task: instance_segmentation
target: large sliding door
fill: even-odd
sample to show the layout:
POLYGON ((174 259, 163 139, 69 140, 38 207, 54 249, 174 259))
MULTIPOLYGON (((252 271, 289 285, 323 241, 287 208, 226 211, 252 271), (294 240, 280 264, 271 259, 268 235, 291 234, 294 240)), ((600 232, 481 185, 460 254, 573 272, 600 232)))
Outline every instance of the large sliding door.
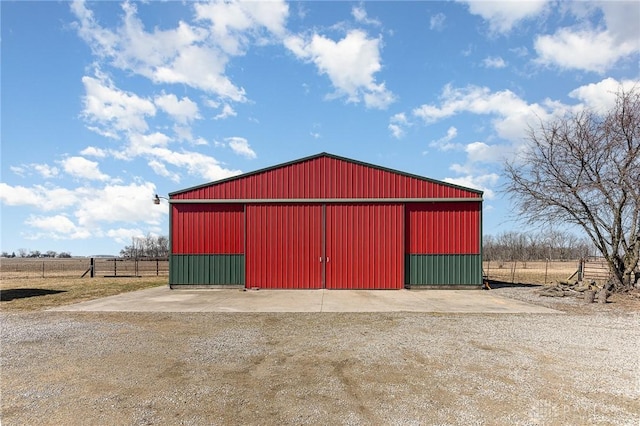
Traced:
POLYGON ((363 204, 330 204, 326 206, 326 289, 400 289, 404 287, 403 272, 403 204, 363 204))
POLYGON ((310 204, 276 205, 260 204, 246 206, 246 288, 293 289, 317 289, 322 287, 322 206, 310 204))
POLYGON ((376 204, 355 203, 351 204, 336 204, 246 205, 246 288, 297 289, 401 289, 404 285, 403 221, 404 211, 402 204, 376 204))

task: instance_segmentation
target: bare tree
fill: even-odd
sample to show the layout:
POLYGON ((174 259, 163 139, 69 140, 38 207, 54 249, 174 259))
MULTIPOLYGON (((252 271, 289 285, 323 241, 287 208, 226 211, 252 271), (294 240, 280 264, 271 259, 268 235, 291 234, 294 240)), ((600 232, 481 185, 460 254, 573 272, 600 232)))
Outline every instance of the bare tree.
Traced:
POLYGON ((530 223, 544 223, 551 224, 562 222, 576 225, 582 229, 607 261, 615 279, 614 288, 618 290, 629 289, 632 285, 631 274, 638 265, 640 253, 640 92, 635 88, 629 91, 621 89, 617 92, 615 105, 606 113, 585 109, 578 113, 549 122, 541 122, 538 128, 529 128, 529 148, 518 162, 507 162, 505 169, 508 180, 505 191, 512 195, 521 216, 530 223))

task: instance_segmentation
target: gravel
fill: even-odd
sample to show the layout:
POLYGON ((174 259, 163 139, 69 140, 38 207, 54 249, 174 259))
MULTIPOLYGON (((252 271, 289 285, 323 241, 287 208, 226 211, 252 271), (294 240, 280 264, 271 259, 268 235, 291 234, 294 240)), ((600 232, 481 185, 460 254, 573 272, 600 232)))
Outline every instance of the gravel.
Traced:
MULTIPOLYGON (((334 313, 229 314, 217 313, 79 313, 51 312, 0 314, 1 346, 2 425, 77 424, 131 424, 138 425, 169 424, 201 425, 255 424, 422 425, 497 424, 530 425, 583 424, 640 425, 640 321, 637 312, 602 307, 602 311, 555 314, 509 314, 334 313)), ((532 290, 511 293, 511 297, 532 298, 532 290)), ((513 289, 500 289, 505 296, 513 289)))

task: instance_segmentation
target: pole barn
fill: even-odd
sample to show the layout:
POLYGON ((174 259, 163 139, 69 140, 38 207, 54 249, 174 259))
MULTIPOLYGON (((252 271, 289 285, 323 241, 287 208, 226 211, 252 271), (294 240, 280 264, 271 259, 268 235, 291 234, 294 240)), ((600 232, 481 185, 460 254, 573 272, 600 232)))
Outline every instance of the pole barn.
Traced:
POLYGON ((392 289, 429 287, 478 286, 482 285, 482 191, 475 190, 325 153, 316 155, 222 180, 170 193, 170 287, 239 287, 267 289, 392 289))

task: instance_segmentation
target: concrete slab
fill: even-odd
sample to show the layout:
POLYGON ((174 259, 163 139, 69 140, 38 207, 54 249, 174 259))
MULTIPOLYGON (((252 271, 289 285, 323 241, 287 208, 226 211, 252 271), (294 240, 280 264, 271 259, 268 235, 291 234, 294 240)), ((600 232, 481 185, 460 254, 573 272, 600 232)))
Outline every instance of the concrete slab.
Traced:
POLYGON ((448 313, 563 313, 559 311, 492 294, 491 291, 471 290, 276 290, 260 290, 246 291, 235 289, 213 289, 171 290, 166 286, 119 294, 118 295, 52 309, 56 311, 151 312, 423 312, 448 313))

